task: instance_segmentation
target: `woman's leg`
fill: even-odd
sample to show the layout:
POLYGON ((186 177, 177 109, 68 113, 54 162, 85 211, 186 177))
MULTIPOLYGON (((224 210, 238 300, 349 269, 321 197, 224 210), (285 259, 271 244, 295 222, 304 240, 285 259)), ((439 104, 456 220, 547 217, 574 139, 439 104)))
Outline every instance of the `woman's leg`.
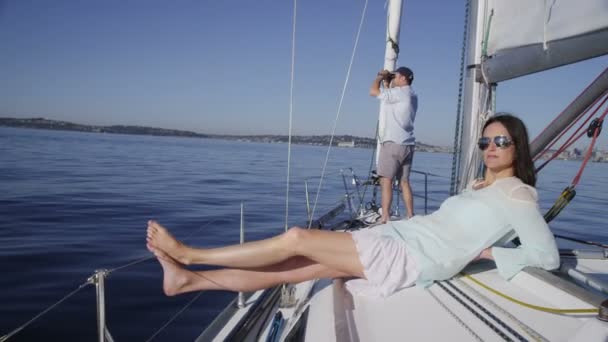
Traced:
POLYGON ((274 265, 296 256, 303 256, 330 269, 342 272, 349 276, 364 277, 363 268, 360 262, 354 241, 350 233, 292 228, 287 232, 273 238, 220 248, 206 249, 189 247, 176 240, 167 230, 155 221, 148 221, 147 241, 153 247, 166 253, 171 257, 184 264, 201 264, 214 265, 235 268, 253 268, 274 265))
POLYGON ((172 296, 187 292, 205 290, 221 290, 249 292, 267 288, 284 283, 294 283, 319 278, 328 278, 343 277, 348 276, 341 272, 332 270, 303 257, 295 257, 278 264, 257 269, 244 270, 238 269, 228 269, 208 271, 191 271, 184 268, 162 251, 149 247, 152 252, 156 255, 164 271, 163 288, 166 295, 172 296))

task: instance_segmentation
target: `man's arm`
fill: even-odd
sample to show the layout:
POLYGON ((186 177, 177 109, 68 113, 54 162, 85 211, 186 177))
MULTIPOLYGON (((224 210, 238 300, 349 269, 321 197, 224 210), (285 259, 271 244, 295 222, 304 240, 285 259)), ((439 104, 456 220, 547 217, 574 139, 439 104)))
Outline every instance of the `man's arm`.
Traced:
POLYGON ((380 93, 380 87, 382 82, 386 77, 386 75, 390 73, 388 70, 383 70, 379 72, 377 76, 374 80, 370 88, 370 96, 376 97, 381 94, 380 93))

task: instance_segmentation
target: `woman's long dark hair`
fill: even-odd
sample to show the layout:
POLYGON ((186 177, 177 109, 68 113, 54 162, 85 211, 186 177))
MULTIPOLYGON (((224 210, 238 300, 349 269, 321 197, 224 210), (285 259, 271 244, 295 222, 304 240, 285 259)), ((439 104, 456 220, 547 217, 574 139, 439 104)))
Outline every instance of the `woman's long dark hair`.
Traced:
POLYGON ((515 147, 514 164, 514 175, 519 178, 522 182, 531 186, 535 186, 536 180, 536 176, 534 170, 534 164, 530 153, 528 133, 525 125, 519 118, 507 113, 498 113, 497 115, 490 118, 484 125, 482 132, 491 124, 496 122, 500 123, 506 128, 514 142, 515 147))

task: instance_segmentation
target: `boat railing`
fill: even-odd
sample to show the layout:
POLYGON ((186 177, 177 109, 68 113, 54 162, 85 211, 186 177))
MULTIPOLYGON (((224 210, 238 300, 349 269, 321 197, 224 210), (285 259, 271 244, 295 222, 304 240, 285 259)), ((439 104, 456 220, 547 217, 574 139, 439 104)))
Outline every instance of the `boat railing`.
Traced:
MULTIPOLYGON (((39 313, 25 323, 5 335, 0 336, 0 342, 7 341, 47 313, 89 285, 95 285, 96 291, 97 331, 97 341, 102 342, 115 342, 106 324, 105 286, 106 279, 114 272, 154 258, 154 256, 147 256, 131 262, 122 266, 111 269, 101 269, 95 270, 93 274, 87 278, 87 280, 62 298, 39 313)), ((147 341, 151 340, 163 330, 178 316, 198 298, 202 292, 198 292, 200 293, 190 301, 152 335, 147 341)))
MULTIPOLYGON (((111 274, 115 272, 155 258, 154 256, 146 256, 130 262, 121 266, 110 269, 97 269, 85 282, 56 302, 36 315, 28 321, 7 334, 0 337, 0 342, 4 342, 8 340, 50 311, 89 285, 95 285, 96 290, 97 334, 97 340, 100 342, 115 342, 106 324, 105 286, 106 280, 111 274)), ((200 296, 204 291, 200 291, 197 295, 184 306, 149 337, 146 341, 152 340, 172 322, 200 296)), ((335 203, 333 208, 319 218, 314 221, 321 226, 344 210, 344 203, 335 203)), ((245 302, 250 293, 245 293, 239 292, 233 303, 236 309, 241 309, 246 306, 245 302)), ((242 202, 241 205, 240 244, 244 243, 244 208, 242 202)), ((211 220, 183 240, 187 240, 197 232, 215 221, 211 220)))
MULTIPOLYGON (((366 196, 368 186, 375 186, 373 179, 362 180, 361 178, 357 176, 352 168, 345 168, 340 171, 344 188, 346 202, 353 216, 361 213, 361 211, 365 209, 365 194, 366 196), (352 201, 357 200, 356 206, 352 201), (353 209, 355 206, 357 210, 353 209)), ((416 170, 411 170, 411 173, 421 175, 423 178, 424 187, 423 194, 413 191, 413 196, 424 200, 424 213, 428 215, 429 207, 429 200, 433 200, 429 195, 429 177, 446 178, 446 177, 428 172, 416 170)), ((394 183, 394 193, 398 195, 402 192, 397 183, 394 183)), ((396 212, 398 212, 400 196, 396 196, 396 212)), ((306 184, 306 198, 308 199, 308 187, 306 184)), ((313 178, 313 177, 307 179, 307 181, 313 178)), ((307 209, 308 207, 308 200, 307 201, 307 209)))

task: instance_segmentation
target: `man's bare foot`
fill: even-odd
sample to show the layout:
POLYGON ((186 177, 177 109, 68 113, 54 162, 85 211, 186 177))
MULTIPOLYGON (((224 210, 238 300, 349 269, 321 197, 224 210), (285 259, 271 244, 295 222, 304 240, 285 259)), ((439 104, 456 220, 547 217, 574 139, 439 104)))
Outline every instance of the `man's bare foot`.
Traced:
POLYGON ((172 236, 166 228, 165 228, 156 221, 150 220, 147 227, 147 243, 152 247, 165 253, 170 257, 178 261, 183 264, 189 264, 189 260, 186 256, 187 251, 187 247, 172 236))
POLYGON ((147 248, 156 256, 163 270, 163 291, 168 296, 174 296, 184 292, 185 286, 189 284, 192 273, 191 271, 185 269, 168 255, 159 249, 147 244, 147 248))

